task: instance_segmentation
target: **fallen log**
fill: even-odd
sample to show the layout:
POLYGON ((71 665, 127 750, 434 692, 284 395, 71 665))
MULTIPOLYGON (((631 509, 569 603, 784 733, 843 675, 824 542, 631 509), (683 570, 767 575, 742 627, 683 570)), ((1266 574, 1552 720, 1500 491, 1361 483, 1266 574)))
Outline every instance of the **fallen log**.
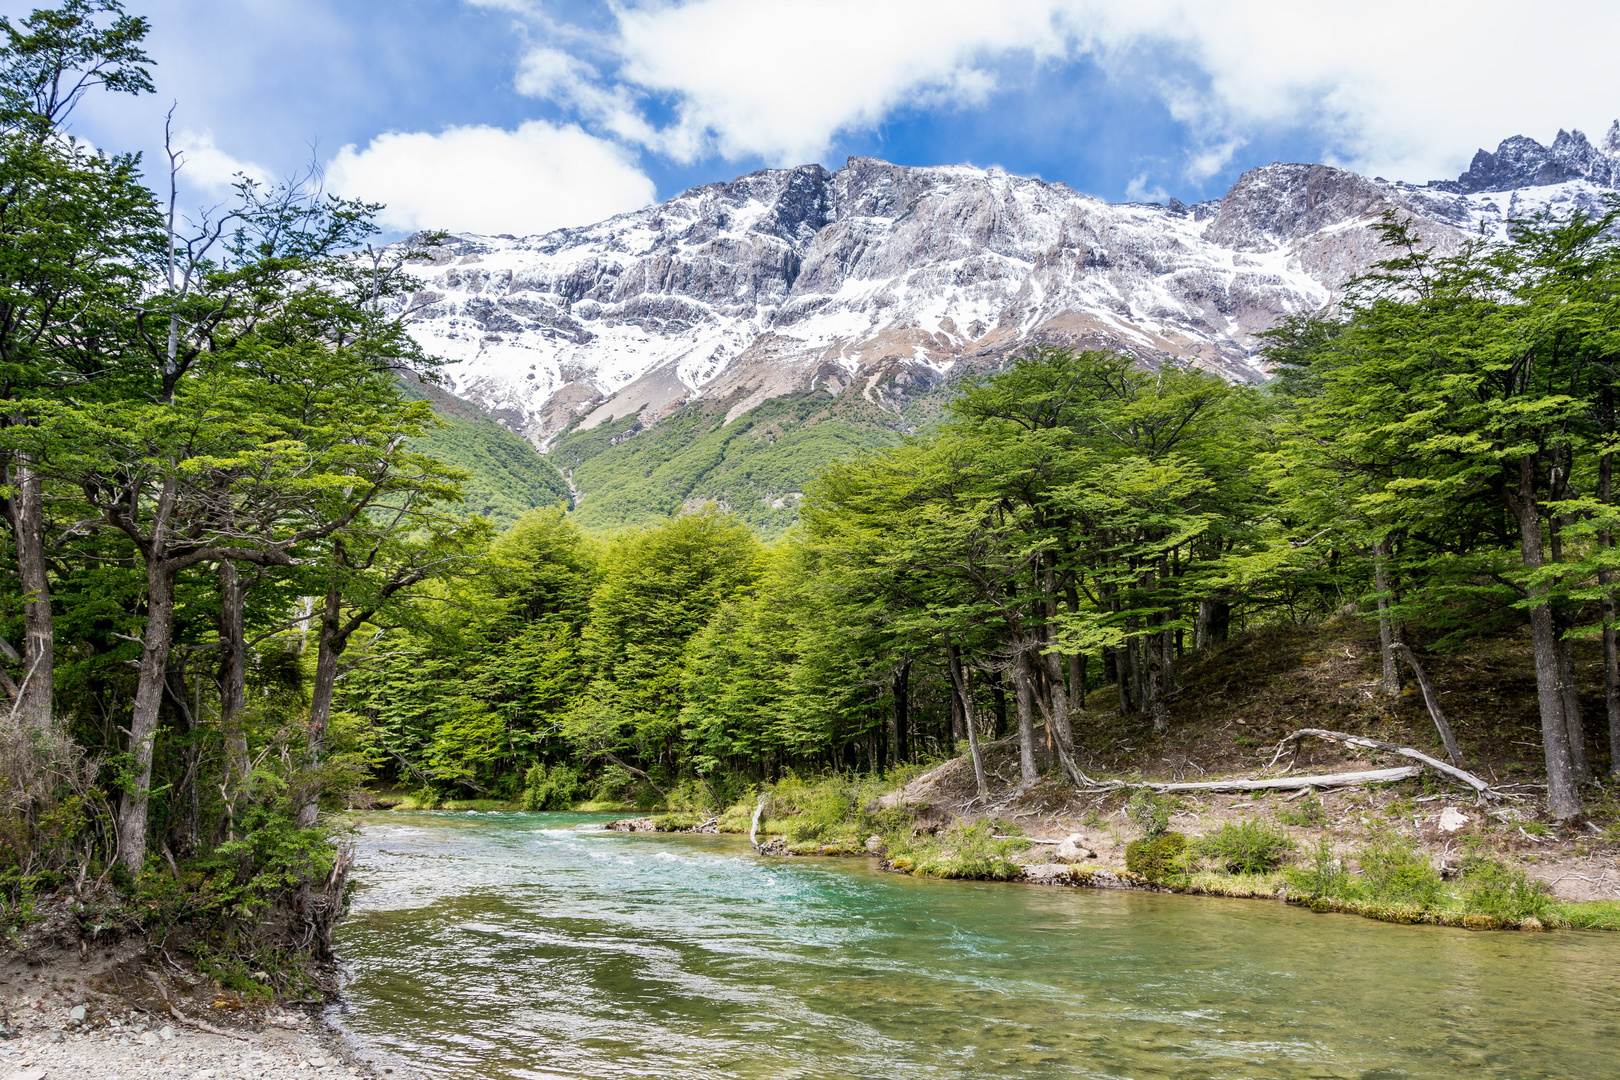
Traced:
POLYGON ((1145 788, 1158 792, 1213 792, 1294 789, 1305 787, 1328 788, 1404 780, 1420 774, 1422 770, 1420 766, 1403 766, 1395 768, 1313 776, 1296 776, 1249 780, 1222 780, 1198 782, 1161 783, 1155 782, 1120 783, 1114 786, 1121 788, 1145 788))
MULTIPOLYGON (((1496 793, 1487 782, 1473 774, 1409 747, 1361 736, 1321 729, 1301 729, 1282 739, 1268 768, 1276 763, 1288 745, 1307 735, 1362 748, 1379 750, 1400 755, 1416 761, 1472 788, 1480 794, 1495 797, 1496 793)), ((1304 786, 1309 778, 1291 778, 1291 786, 1304 786)))

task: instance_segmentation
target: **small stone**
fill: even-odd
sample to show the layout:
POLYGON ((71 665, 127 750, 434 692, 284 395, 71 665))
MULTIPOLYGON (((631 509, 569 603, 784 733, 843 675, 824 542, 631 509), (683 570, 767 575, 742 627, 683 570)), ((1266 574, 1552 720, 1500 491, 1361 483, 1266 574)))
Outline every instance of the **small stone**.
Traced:
POLYGON ((75 1022, 83 1022, 87 1016, 87 1009, 82 1004, 74 1007, 69 1011, 70 1019, 75 1022))
POLYGON ((1438 826, 1442 832, 1453 833, 1468 825, 1470 819, 1459 810, 1454 807, 1445 807, 1439 816, 1438 826))
POLYGON ((327 1063, 326 1059, 322 1057, 311 1058, 309 1064, 315 1068, 324 1068, 327 1063))
POLYGON ((158 1031, 159 1038, 165 1041, 172 1041, 175 1037, 175 1032, 172 1026, 166 1025, 158 1031))
POLYGON ((6 1080, 44 1080, 47 1074, 45 1069, 37 1067, 21 1069, 7 1075, 6 1080))
POLYGON ((154 1046, 159 1044, 161 1040, 157 1034, 150 1031, 142 1032, 139 1040, 143 1045, 154 1046))
POLYGON ((867 852, 874 854, 882 854, 884 848, 884 844, 881 836, 874 834, 867 838, 865 842, 865 848, 867 852))

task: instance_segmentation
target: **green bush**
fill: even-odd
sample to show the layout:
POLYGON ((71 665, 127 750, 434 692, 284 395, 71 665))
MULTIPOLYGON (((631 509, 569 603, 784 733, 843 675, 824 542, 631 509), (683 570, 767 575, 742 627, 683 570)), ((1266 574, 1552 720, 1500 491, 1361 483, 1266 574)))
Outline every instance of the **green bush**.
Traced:
POLYGON ((1012 859, 1013 855, 1028 848, 1031 842, 1022 838, 997 839, 992 823, 982 822, 957 826, 929 840, 916 840, 903 835, 891 836, 891 863, 897 868, 920 875, 950 878, 1006 880, 1021 876, 1024 868, 1012 859))
POLYGON ((1194 846, 1194 853, 1227 873, 1258 874, 1273 871, 1287 861, 1294 849, 1294 841, 1274 826, 1255 820, 1239 823, 1226 823, 1218 830, 1198 840, 1194 846))
POLYGON ((1554 906, 1549 887, 1543 882, 1529 880, 1522 869, 1489 859, 1468 859, 1463 866, 1463 885, 1461 896, 1465 909, 1470 913, 1486 915, 1515 922, 1531 917, 1545 920, 1554 906))
POLYGON ((1327 824, 1328 818, 1325 808, 1319 799, 1314 794, 1306 797, 1296 805, 1285 805, 1276 815, 1278 821, 1285 825, 1300 827, 1319 827, 1327 824))
POLYGON ((1155 881, 1184 871, 1187 840, 1184 834, 1177 832, 1165 832, 1158 835, 1133 841, 1126 845, 1126 865, 1128 870, 1155 881))
POLYGON ((1287 881, 1295 890, 1313 897, 1344 897, 1351 889, 1351 880, 1341 860, 1335 854, 1328 838, 1322 838, 1311 855, 1310 862, 1304 866, 1288 868, 1287 881))
POLYGON ((562 764, 551 766, 537 761, 524 775, 524 787, 519 800, 521 808, 527 811, 568 810, 578 798, 583 787, 580 771, 562 764))
POLYGON ((1431 908, 1437 906, 1442 898, 1441 878, 1426 856, 1417 851, 1406 841, 1391 836, 1367 844, 1358 851, 1358 861, 1368 889, 1376 900, 1413 904, 1420 907, 1431 908))
POLYGON ((1133 794, 1126 807, 1127 818, 1142 830, 1144 837, 1149 839, 1163 835, 1167 832, 1172 814, 1177 807, 1176 800, 1158 795, 1150 789, 1142 788, 1133 794))

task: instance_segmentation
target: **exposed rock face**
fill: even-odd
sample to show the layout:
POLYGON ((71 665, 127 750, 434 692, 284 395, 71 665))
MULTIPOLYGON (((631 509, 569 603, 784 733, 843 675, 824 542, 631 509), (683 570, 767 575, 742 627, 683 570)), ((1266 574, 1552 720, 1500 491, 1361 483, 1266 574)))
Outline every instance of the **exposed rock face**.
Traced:
POLYGON ((1422 236, 1444 249, 1535 204, 1595 205, 1620 160, 1620 125, 1599 148, 1563 132, 1550 150, 1525 139, 1508 140, 1456 182, 1423 187, 1375 180, 1323 165, 1273 165, 1247 172, 1218 204, 1108 204, 1055 183, 966 167, 907 167, 856 157, 834 173, 816 165, 765 171, 688 191, 664 203, 586 227, 526 238, 458 236, 426 270, 411 329, 428 351, 447 358, 451 386, 542 447, 573 421, 586 428, 640 411, 643 427, 699 395, 724 403, 732 417, 774 396, 810 389, 834 395, 856 393, 884 407, 957 371, 993 366, 1009 353, 1040 341, 1119 350, 1146 360, 1186 362, 1240 381, 1265 376, 1253 354, 1256 335, 1289 314, 1330 305, 1347 281, 1382 256, 1374 226, 1388 209, 1413 217, 1422 236), (1560 182, 1496 196, 1497 183, 1545 185, 1547 177, 1560 182))
POLYGON ((1599 145, 1593 146, 1582 132, 1559 130, 1551 147, 1546 147, 1527 137, 1515 136, 1501 142, 1494 154, 1481 148, 1473 158, 1469 169, 1455 181, 1434 182, 1431 186, 1440 190, 1463 193, 1502 191, 1582 180, 1607 188, 1620 187, 1620 120, 1616 120, 1599 145))

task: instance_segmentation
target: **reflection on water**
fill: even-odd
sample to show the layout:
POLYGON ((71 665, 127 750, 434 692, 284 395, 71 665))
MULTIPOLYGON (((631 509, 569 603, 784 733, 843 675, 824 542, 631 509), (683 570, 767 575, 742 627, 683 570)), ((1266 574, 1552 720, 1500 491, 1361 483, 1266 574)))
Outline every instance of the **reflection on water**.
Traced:
POLYGON ((1382 924, 1268 903, 916 879, 879 873, 864 860, 759 859, 737 838, 577 831, 585 814, 438 814, 374 816, 361 830, 358 894, 339 946, 355 976, 340 1020, 363 1047, 434 1077, 923 1077, 1270 1078, 1603 1077, 1620 1073, 1620 935, 1484 933, 1382 924))

